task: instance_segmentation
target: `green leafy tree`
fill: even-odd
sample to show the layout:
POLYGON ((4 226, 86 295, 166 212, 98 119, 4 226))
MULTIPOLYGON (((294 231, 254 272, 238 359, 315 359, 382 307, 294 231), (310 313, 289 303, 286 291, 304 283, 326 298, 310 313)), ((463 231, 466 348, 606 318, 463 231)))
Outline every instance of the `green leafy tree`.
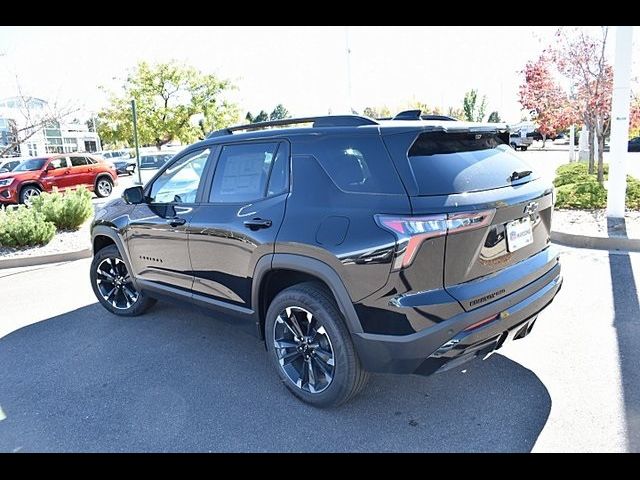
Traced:
POLYGON ((478 93, 476 89, 471 90, 466 92, 463 101, 464 120, 471 122, 480 122, 483 120, 486 108, 486 96, 483 96, 480 100, 478 97, 478 93))
POLYGON ((489 123, 501 123, 502 121, 497 111, 494 111, 490 113, 490 114, 487 121, 489 123))
POLYGON ((441 108, 437 107, 432 107, 427 104, 417 100, 412 100, 406 104, 406 110, 412 110, 417 109, 421 110, 423 115, 432 114, 438 115, 442 114, 441 108))
POLYGON ((254 118, 252 122, 253 123, 264 122, 269 120, 269 116, 267 112, 263 110, 261 110, 254 118))
POLYGON ((380 106, 378 107, 365 107, 363 111, 363 115, 372 118, 387 118, 392 116, 390 109, 386 106, 380 106))
POLYGON ((447 111, 447 115, 458 120, 466 120, 465 114, 463 110, 459 108, 449 107, 447 111))
POLYGON ((277 120, 290 118, 291 116, 289 112, 282 104, 278 104, 274 109, 269 116, 270 121, 271 120, 277 120))
POLYGON ((142 61, 127 78, 120 95, 111 95, 109 107, 99 113, 98 132, 105 143, 113 145, 120 144, 133 145, 132 115, 130 102, 133 98, 136 102, 138 121, 138 135, 140 143, 155 146, 159 149, 164 145, 174 140, 189 143, 203 137, 212 130, 222 128, 237 121, 238 112, 236 107, 223 99, 224 93, 233 87, 227 80, 223 80, 212 74, 206 74, 192 67, 174 62, 152 64, 142 61), (195 121, 198 116, 201 120, 195 121))

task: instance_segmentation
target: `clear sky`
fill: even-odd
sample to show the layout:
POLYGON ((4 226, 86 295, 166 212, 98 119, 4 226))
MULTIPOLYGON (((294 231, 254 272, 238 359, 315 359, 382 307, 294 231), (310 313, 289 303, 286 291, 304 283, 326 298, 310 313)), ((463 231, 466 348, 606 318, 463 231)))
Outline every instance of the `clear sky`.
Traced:
MULTIPOLYGON (((166 27, 165 27, 0 27, 0 98, 16 94, 16 77, 24 94, 67 103, 72 102, 88 111, 99 109, 105 102, 105 96, 97 87, 118 88, 126 74, 139 60, 162 61, 173 59, 190 63, 200 69, 232 80, 239 88, 230 97, 240 105, 242 112, 264 109, 269 111, 278 103, 282 103, 294 114, 302 116, 344 111, 348 92, 346 44, 347 30, 351 49, 351 103, 358 111, 367 106, 387 105, 393 107, 413 99, 432 105, 460 107, 465 90, 475 88, 488 97, 488 111, 498 110, 505 121, 517 121, 521 118, 517 94, 521 78, 520 72, 527 60, 535 58, 553 38, 556 27, 166 27)), ((640 48, 634 48, 634 74, 639 75, 640 48)), ((640 45, 640 28, 634 31, 635 45, 640 45)))

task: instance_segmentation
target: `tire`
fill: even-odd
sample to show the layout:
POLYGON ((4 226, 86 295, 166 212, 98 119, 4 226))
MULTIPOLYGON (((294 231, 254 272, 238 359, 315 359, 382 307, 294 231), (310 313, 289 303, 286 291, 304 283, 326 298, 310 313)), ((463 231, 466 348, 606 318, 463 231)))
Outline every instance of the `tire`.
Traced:
POLYGON ((110 196, 113 190, 113 180, 109 177, 105 175, 97 178, 94 187, 95 192, 98 197, 103 198, 110 196))
POLYGON ((316 407, 334 407, 345 403, 362 390, 368 378, 368 373, 363 370, 346 326, 331 294, 319 284, 311 282, 296 285, 283 290, 273 300, 268 309, 265 321, 265 339, 269 356, 280 378, 291 392, 302 401, 316 407), (294 331, 302 333, 296 337, 294 331), (283 347, 277 347, 276 342, 283 347))
POLYGON ((522 148, 521 146, 521 151, 527 151, 527 148, 529 147, 524 146, 522 148))
POLYGON ((22 187, 20 191, 19 198, 19 203, 29 205, 30 203, 30 199, 35 196, 39 196, 42 191, 38 186, 34 185, 27 185, 22 187))
POLYGON ((109 245, 96 253, 91 264, 90 276, 92 288, 99 302, 112 313, 121 316, 139 316, 154 304, 156 300, 149 297, 143 292, 138 292, 130 281, 125 280, 130 276, 118 248, 114 245, 109 245), (107 277, 115 277, 118 281, 118 286, 107 277), (112 288, 114 290, 112 295, 108 295, 112 288), (100 268, 101 273, 97 273, 100 268))

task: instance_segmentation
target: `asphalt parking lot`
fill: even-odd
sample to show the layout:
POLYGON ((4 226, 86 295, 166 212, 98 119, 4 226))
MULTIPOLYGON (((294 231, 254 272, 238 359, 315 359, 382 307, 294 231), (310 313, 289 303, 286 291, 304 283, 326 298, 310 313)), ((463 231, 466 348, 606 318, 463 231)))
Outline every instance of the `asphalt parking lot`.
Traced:
POLYGON ((564 288, 538 321, 531 335, 502 349, 487 360, 431 377, 375 375, 362 395, 337 410, 316 410, 299 402, 279 383, 259 341, 227 319, 161 302, 141 318, 120 319, 99 307, 88 283, 88 260, 38 267, 0 271, 0 289, 5 299, 0 325, 0 451, 259 451, 511 451, 640 451, 640 311, 637 287, 640 270, 640 254, 610 254, 600 251, 563 249, 564 288))

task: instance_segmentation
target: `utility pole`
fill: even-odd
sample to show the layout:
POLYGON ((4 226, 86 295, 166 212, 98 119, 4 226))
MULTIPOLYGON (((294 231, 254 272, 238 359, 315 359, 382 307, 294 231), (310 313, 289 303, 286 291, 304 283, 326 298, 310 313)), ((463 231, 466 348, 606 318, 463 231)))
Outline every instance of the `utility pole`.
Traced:
POLYGON ((614 65, 614 76, 611 115, 610 158, 610 165, 607 200, 607 218, 624 218, 625 211, 626 177, 626 162, 628 155, 628 135, 630 108, 630 96, 632 48, 632 26, 617 26, 614 65))
POLYGON ((136 157, 136 169, 138 178, 137 183, 138 185, 142 185, 140 166, 139 149, 137 129, 137 121, 136 104, 135 99, 131 100, 131 104, 133 120, 133 128, 134 138, 136 157))

